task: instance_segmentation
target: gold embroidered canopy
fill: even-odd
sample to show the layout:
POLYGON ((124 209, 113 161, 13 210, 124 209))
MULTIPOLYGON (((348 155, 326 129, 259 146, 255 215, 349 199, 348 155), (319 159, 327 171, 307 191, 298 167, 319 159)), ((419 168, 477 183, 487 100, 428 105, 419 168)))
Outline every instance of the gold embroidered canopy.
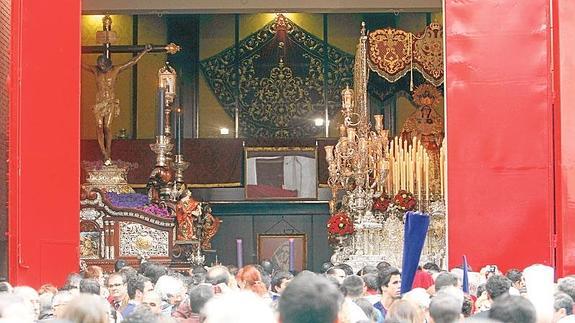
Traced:
POLYGON ((405 31, 389 28, 379 29, 369 33, 369 51, 368 55, 370 68, 389 82, 395 82, 409 72, 412 72, 414 68, 421 73, 425 79, 435 86, 440 86, 443 82, 443 33, 441 24, 433 23, 426 27, 423 32, 416 35, 405 31))

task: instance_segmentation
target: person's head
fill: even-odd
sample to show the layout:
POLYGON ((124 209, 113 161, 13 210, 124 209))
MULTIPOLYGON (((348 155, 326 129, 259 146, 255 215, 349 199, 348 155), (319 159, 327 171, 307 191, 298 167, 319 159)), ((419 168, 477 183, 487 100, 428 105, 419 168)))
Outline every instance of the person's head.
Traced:
POLYGON ((202 283, 205 283, 207 274, 207 270, 202 266, 196 266, 189 270, 190 277, 192 277, 192 284, 194 285, 198 285, 202 283))
POLYGON ((292 280, 283 293, 278 305, 280 321, 283 323, 297 323, 301 322, 316 323, 329 323, 336 322, 343 299, 342 295, 338 290, 336 286, 324 277, 311 274, 300 275, 292 280))
POLYGON ((74 296, 70 291, 64 290, 65 291, 60 291, 56 293, 52 301, 52 305, 53 313, 56 318, 63 318, 63 314, 65 311, 69 302, 74 298, 74 296))
POLYGON ((380 291, 379 280, 378 275, 375 273, 369 273, 362 276, 361 277, 365 284, 367 293, 372 294, 376 294, 380 291))
POLYGON ((79 294, 79 284, 82 279, 81 275, 77 273, 70 273, 68 276, 66 281, 64 285, 61 289, 65 290, 69 290, 74 294, 79 294))
POLYGON ((472 298, 468 295, 464 295, 464 298, 462 308, 462 313, 464 317, 470 317, 473 313, 473 302, 472 298))
POLYGON ((441 271, 440 267, 436 264, 431 262, 427 262, 429 263, 425 263, 422 267, 422 269, 433 275, 436 274, 440 273, 441 271))
POLYGON ((138 271, 134 268, 130 266, 123 266, 118 272, 123 274, 126 278, 128 280, 132 277, 137 275, 138 273, 138 271))
POLYGON ((153 291, 149 291, 144 294, 142 298, 142 304, 150 308, 151 311, 155 314, 161 314, 162 310, 162 301, 160 296, 157 292, 153 291))
POLYGON ((160 316, 152 311, 148 306, 137 306, 130 314, 123 318, 122 323, 158 323, 160 322, 159 318, 160 316))
POLYGON ((511 281, 513 287, 517 288, 518 290, 524 287, 524 280, 523 282, 522 272, 517 269, 510 269, 506 272, 505 276, 511 281))
POLYGON ((199 314, 203 310, 204 306, 214 295, 212 287, 207 285, 200 285, 191 289, 188 294, 189 298, 190 306, 193 313, 199 314))
POLYGON ((10 283, 6 282, 0 282, 0 293, 12 293, 13 288, 10 283))
POLYGON ((381 271, 387 268, 391 267, 391 265, 390 263, 385 261, 383 261, 379 262, 376 266, 377 270, 380 271, 381 271))
POLYGON ((575 299, 575 276, 568 276, 558 280, 558 284, 557 287, 558 291, 564 292, 565 293, 570 296, 574 301, 575 299))
POLYGON ((329 269, 333 267, 333 264, 330 262, 325 262, 323 263, 322 264, 320 269, 320 273, 326 273, 329 269))
POLYGON ((336 267, 342 269, 345 273, 346 276, 349 276, 354 274, 353 268, 349 265, 344 263, 342 263, 335 266, 336 267))
POLYGON ((268 259, 265 259, 261 261, 260 265, 264 272, 269 275, 272 275, 274 271, 274 267, 272 262, 268 259))
POLYGON ((112 66, 112 63, 110 59, 103 55, 99 55, 96 62, 97 67, 104 72, 109 70, 112 66))
POLYGON ((0 293, 0 317, 2 320, 6 320, 6 322, 35 322, 38 318, 33 316, 35 315, 23 298, 13 294, 5 293, 0 293))
POLYGON ((204 323, 225 323, 234 322, 241 323, 245 322, 254 323, 263 323, 276 322, 275 316, 271 308, 265 300, 251 292, 241 291, 232 291, 234 292, 225 293, 218 297, 214 297, 206 303, 202 311, 202 315, 205 319, 204 323))
POLYGON ((169 272, 168 271, 166 267, 160 264, 154 263, 149 263, 151 264, 147 265, 143 274, 151 280, 154 285, 155 285, 160 277, 165 275, 169 272))
POLYGON ((161 300, 171 305, 177 306, 182 300, 185 293, 185 289, 182 281, 172 276, 165 275, 160 277, 154 287, 154 291, 155 291, 161 296, 161 300))
POLYGON ((280 294, 283 292, 289 283, 294 277, 293 274, 287 271, 276 271, 272 277, 271 284, 271 291, 280 294))
POLYGON ((416 306, 409 301, 405 300, 398 300, 391 305, 387 313, 386 318, 395 319, 399 320, 401 322, 410 323, 415 323, 420 322, 424 318, 420 317, 421 313, 416 306))
POLYGON ((430 296, 425 289, 421 288, 415 288, 402 295, 402 300, 407 300, 418 306, 422 311, 426 311, 429 309, 430 301, 430 296))
POLYGON ((432 298, 430 303, 429 310, 430 316, 434 323, 450 323, 459 321, 462 315, 463 293, 455 287, 449 286, 445 287, 432 298), (456 295, 458 290, 461 295, 456 295))
POLYGON ((574 303, 572 298, 564 292, 558 292, 554 294, 554 313, 553 322, 557 322, 560 319, 568 315, 573 315, 573 307, 574 303))
POLYGON ((477 287, 477 291, 476 295, 477 297, 481 297, 482 296, 485 291, 486 293, 486 284, 484 283, 482 284, 481 284, 477 287))
POLYGON ((508 294, 511 286, 511 281, 504 276, 498 275, 493 275, 486 281, 486 289, 488 296, 491 300, 495 300, 499 297, 503 295, 508 294))
POLYGON ((252 265, 248 265, 241 268, 236 275, 236 281, 238 282, 238 286, 242 289, 251 291, 259 295, 263 295, 267 292, 265 285, 262 280, 262 276, 260 271, 256 267, 252 265))
POLYGON ((84 272, 83 278, 88 279, 94 279, 98 281, 98 282, 102 284, 104 283, 104 279, 103 270, 100 266, 93 265, 89 266, 88 266, 84 272))
POLYGON ((401 275, 398 269, 390 266, 378 272, 378 276, 380 284, 380 288, 382 293, 382 297, 385 297, 395 299, 400 299, 401 279, 401 275))
POLYGON ((337 267, 333 267, 326 271, 326 275, 329 276, 333 277, 337 282, 340 286, 346 276, 345 271, 342 269, 337 267))
POLYGON ((112 273, 108 278, 107 286, 110 296, 116 301, 122 301, 127 295, 127 286, 125 278, 121 273, 112 273))
POLYGON ((459 283, 458 282, 458 278, 453 274, 449 272, 443 272, 438 275, 435 280, 435 291, 437 292, 441 290, 443 288, 448 286, 452 286, 457 287, 459 283))
POLYGON ((366 265, 360 270, 359 270, 357 274, 358 276, 362 276, 366 274, 377 274, 378 272, 378 268, 372 265, 366 265))
POLYGON ((43 284, 37 291, 39 295, 41 295, 45 293, 50 293, 53 295, 59 290, 52 284, 43 284))
POLYGON ((30 287, 26 286, 18 286, 13 289, 13 294, 22 298, 24 302, 34 314, 35 319, 39 318, 40 310, 39 296, 37 291, 30 287))
POLYGON ((74 297, 68 304, 62 315, 62 319, 68 320, 73 323, 109 323, 109 315, 110 307, 102 297, 89 294, 81 294, 81 295, 74 297))
POLYGON ((153 290, 153 286, 149 278, 139 274, 129 278, 127 284, 127 293, 130 299, 134 300, 138 302, 141 302, 144 293, 153 290))
POLYGON ((489 318, 508 323, 536 323, 536 313, 535 308, 531 302, 526 298, 521 296, 503 294, 498 297, 494 301, 489 312, 489 318))
POLYGON ((343 294, 347 297, 353 299, 361 297, 364 293, 364 289, 365 285, 363 279, 356 275, 350 275, 344 279, 340 287, 343 294))
POLYGON ((115 272, 119 272, 123 267, 127 266, 127 262, 126 261, 122 259, 118 259, 114 264, 114 270, 115 272))
POLYGON ((99 282, 95 279, 91 278, 85 278, 80 281, 79 290, 80 293, 91 294, 100 295, 101 289, 100 291, 100 286, 99 282))
POLYGON ((206 283, 208 283, 214 285, 222 284, 229 285, 230 283, 230 273, 228 269, 226 267, 222 266, 214 266, 208 270, 206 277, 206 283))
POLYGON ((377 322, 378 318, 378 315, 375 308, 371 302, 364 298, 358 298, 353 300, 354 303, 359 306, 370 322, 377 322))

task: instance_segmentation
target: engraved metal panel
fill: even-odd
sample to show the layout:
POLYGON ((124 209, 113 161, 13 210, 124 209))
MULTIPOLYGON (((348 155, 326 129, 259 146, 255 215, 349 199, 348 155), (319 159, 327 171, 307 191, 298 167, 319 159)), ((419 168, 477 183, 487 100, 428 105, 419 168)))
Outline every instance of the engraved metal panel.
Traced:
POLYGON ((132 223, 120 222, 120 247, 119 256, 137 256, 141 257, 160 256, 169 256, 169 236, 167 231, 162 231, 148 227, 138 223, 132 223))

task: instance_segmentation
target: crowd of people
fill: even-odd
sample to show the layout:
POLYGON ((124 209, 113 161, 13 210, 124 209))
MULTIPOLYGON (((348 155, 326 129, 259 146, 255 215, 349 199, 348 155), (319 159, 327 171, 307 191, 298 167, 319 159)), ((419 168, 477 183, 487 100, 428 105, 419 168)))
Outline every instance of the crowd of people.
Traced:
POLYGON ((521 271, 514 268, 502 274, 495 265, 487 266, 476 272, 455 268, 447 272, 431 262, 422 266, 416 272, 411 290, 401 293, 402 272, 384 261, 375 266, 368 265, 355 273, 350 266, 325 264, 321 273, 303 271, 297 274, 275 269, 269 261, 240 268, 230 266, 194 267, 184 274, 152 262, 144 262, 137 270, 118 260, 113 273, 107 274, 99 266, 89 266, 81 273, 71 273, 60 289, 48 283, 37 290, 27 286, 12 286, 6 282, 0 283, 0 322, 123 323, 192 323, 196 322, 217 323, 382 323, 416 323, 425 322, 444 323, 465 321, 527 323, 543 322, 574 323, 575 276, 567 276, 554 283, 551 267, 536 265, 521 271))

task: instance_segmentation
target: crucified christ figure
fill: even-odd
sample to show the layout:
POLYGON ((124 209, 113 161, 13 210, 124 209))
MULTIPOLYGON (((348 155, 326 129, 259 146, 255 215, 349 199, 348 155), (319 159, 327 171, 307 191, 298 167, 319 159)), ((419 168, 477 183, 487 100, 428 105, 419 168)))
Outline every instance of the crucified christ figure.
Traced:
POLYGON ((103 55, 98 56, 96 65, 84 65, 83 67, 95 75, 97 88, 96 98, 96 102, 92 108, 94 114, 97 121, 97 138, 99 146, 104 158, 104 165, 111 165, 111 145, 112 141, 111 124, 113 118, 119 116, 119 101, 115 96, 114 88, 117 77, 119 73, 135 64, 141 59, 143 55, 151 50, 152 46, 148 44, 143 51, 122 65, 113 66, 111 60, 103 55))

